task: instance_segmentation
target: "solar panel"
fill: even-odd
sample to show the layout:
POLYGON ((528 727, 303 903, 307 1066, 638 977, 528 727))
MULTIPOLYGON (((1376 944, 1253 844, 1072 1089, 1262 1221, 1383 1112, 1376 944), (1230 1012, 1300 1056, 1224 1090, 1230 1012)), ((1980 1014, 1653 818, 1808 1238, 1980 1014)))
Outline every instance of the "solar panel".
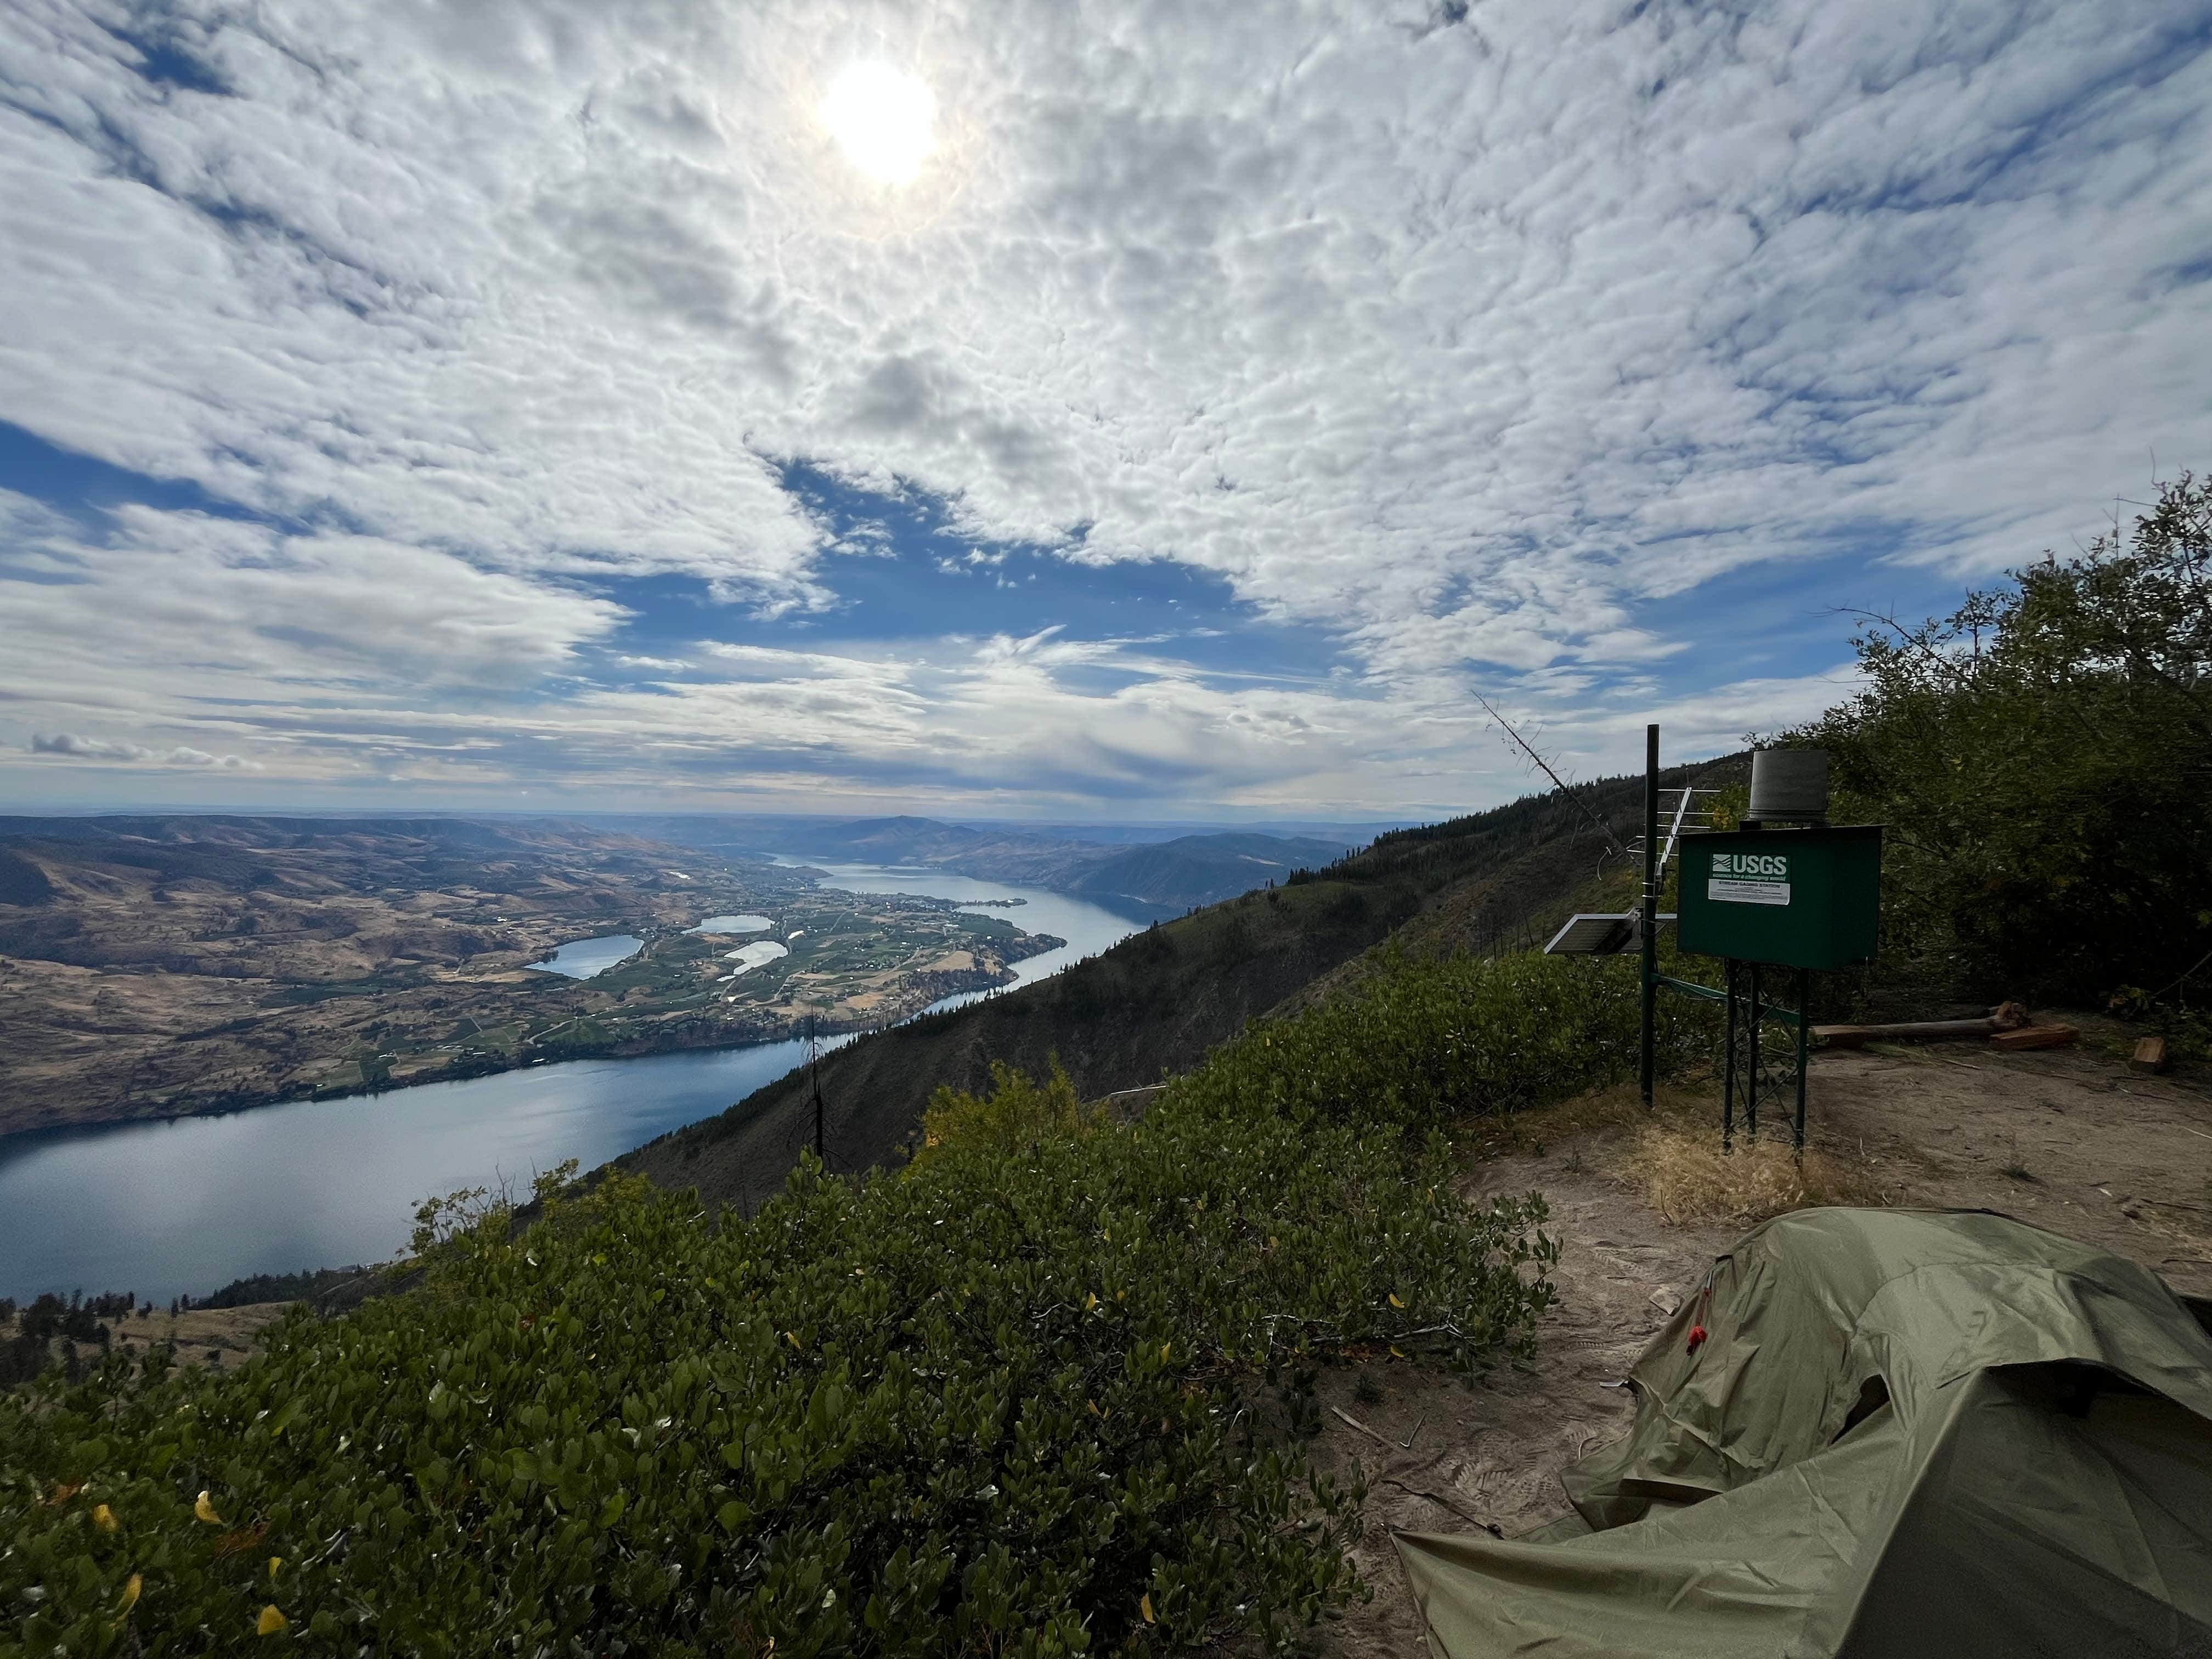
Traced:
POLYGON ((1634 913, 1620 914, 1579 914, 1572 916, 1545 947, 1546 954, 1617 954, 1634 947, 1638 941, 1638 918, 1634 913))

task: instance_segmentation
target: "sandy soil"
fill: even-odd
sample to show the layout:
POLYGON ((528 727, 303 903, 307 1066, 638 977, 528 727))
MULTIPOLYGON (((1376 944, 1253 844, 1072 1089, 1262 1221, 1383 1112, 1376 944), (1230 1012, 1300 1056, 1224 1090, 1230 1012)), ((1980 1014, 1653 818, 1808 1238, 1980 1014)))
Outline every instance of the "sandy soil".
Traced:
MULTIPOLYGON (((1390 1529, 1455 1533, 1488 1524, 1511 1537, 1567 1510, 1559 1474, 1586 1451, 1624 1433, 1634 1412, 1630 1390, 1613 1386, 1741 1224, 1669 1225, 1648 1204, 1636 1164, 1643 1115, 1620 1094, 1527 1115, 1471 1146, 1462 1189, 1470 1196, 1539 1188, 1547 1195, 1564 1253, 1554 1277, 1562 1301, 1544 1320, 1535 1363, 1470 1386, 1418 1364, 1390 1361, 1328 1369, 1319 1382, 1324 1431, 1311 1444, 1318 1467, 1340 1474, 1356 1458, 1370 1479, 1364 1534, 1353 1556, 1375 1598, 1319 1633, 1318 1651, 1354 1656, 1424 1655, 1425 1635, 1389 1540, 1390 1529), (1362 1381, 1382 1391, 1378 1403, 1360 1403, 1362 1381)), ((1893 1206, 1991 1208, 2135 1258, 2187 1293, 2212 1296, 2212 1079, 2136 1076, 2118 1056, 2119 1032, 2092 1027, 2089 1047, 2010 1055, 1966 1043, 1817 1055, 1809 1085, 1809 1140, 1848 1163, 1893 1206)), ((1670 1120, 1717 1125, 1717 1086, 1662 1098, 1670 1120)))

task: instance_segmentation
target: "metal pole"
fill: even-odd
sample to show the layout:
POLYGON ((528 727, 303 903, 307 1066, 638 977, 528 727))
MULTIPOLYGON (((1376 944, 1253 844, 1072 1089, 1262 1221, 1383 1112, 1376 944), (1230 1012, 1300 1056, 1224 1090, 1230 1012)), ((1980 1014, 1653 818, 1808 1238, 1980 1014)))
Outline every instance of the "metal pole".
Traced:
POLYGON ((1796 1083, 1793 1136, 1795 1151, 1801 1156, 1805 1146, 1810 973, 1808 969, 1799 969, 1797 988, 1798 1018, 1796 1036, 1796 1083))
POLYGON ((1763 1045, 1760 964, 1755 960, 1749 964, 1749 997, 1747 1038, 1747 1057, 1746 1103, 1747 1132, 1755 1144, 1757 1139, 1759 1093, 1763 1045))
POLYGON ((1732 957, 1723 963, 1726 988, 1723 1087, 1723 1151, 1726 1154, 1732 1147, 1738 1062, 1739 980, 1737 962, 1732 957))
POLYGON ((1658 811, 1659 726, 1654 723, 1647 725, 1647 743, 1644 839, 1644 873, 1641 909, 1641 992, 1639 1075, 1641 1098, 1647 1109, 1654 1104, 1656 1066, 1656 916, 1658 869, 1658 811))

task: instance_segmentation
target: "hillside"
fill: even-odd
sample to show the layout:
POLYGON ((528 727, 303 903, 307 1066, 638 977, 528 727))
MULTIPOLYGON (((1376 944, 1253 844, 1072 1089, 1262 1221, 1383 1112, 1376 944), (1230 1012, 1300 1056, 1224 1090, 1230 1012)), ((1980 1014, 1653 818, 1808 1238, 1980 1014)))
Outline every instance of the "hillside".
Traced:
MULTIPOLYGON (((1595 877, 1607 845, 1579 809, 1553 792, 1441 824, 1391 833, 1328 869, 1161 923, 1048 980, 858 1040, 825 1056, 820 1066, 831 1167, 849 1170, 885 1160, 908 1139, 935 1088, 982 1089, 994 1060, 1042 1075, 1055 1054, 1086 1099, 1141 1087, 1188 1069, 1253 1018, 1299 1001, 1323 976, 1343 971, 1389 937, 1414 957, 1484 954, 1540 942, 1595 877)), ((720 1115, 641 1147, 618 1161, 672 1187, 696 1186, 710 1199, 752 1205, 776 1189, 812 1130, 810 1080, 797 1074, 762 1089, 720 1115)), ((1632 775, 1599 781, 1577 789, 1579 798, 1624 843, 1638 831, 1644 780, 1632 775)), ((1665 782, 1735 781, 1748 763, 1740 757, 1668 769, 1665 782)))
POLYGON ((1270 883, 1281 884, 1298 867, 1321 867, 1338 859, 1346 850, 1341 842, 1233 832, 1187 836, 1128 849, 1093 866, 1074 881, 1069 891, 1103 902, 1121 901, 1172 915, 1270 883))

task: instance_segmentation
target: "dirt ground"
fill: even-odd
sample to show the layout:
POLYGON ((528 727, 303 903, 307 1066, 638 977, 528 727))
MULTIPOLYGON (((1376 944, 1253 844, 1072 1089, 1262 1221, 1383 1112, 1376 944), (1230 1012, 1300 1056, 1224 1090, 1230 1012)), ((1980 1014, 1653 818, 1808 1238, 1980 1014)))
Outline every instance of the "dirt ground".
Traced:
MULTIPOLYGON (((136 1315, 107 1321, 114 1346, 135 1355, 155 1342, 174 1341, 179 1363, 230 1367, 244 1363, 255 1353, 258 1333, 285 1311, 289 1304, 273 1303, 222 1309, 193 1309, 174 1316, 160 1308, 149 1316, 136 1315)), ((20 1327, 20 1319, 0 1323, 0 1337, 12 1335, 20 1327)), ((96 1360, 98 1353, 90 1343, 78 1343, 80 1356, 96 1360)))
MULTIPOLYGON (((1351 1659, 1425 1654, 1423 1628, 1390 1541, 1390 1530, 1455 1533, 1487 1524, 1512 1537, 1567 1512, 1559 1474, 1584 1453, 1624 1434, 1634 1413, 1632 1392, 1618 1385, 1650 1337, 1746 1224, 1739 1220, 1671 1225, 1649 1202, 1643 1136, 1651 1122, 1626 1091, 1525 1115, 1471 1146, 1462 1188, 1470 1197, 1540 1189, 1548 1197, 1563 1256, 1553 1275, 1561 1301, 1544 1319, 1535 1362, 1471 1386, 1420 1365, 1392 1361, 1325 1369, 1319 1387, 1324 1431, 1311 1444, 1317 1467, 1341 1474, 1356 1457, 1370 1480, 1364 1534, 1353 1556, 1374 1599, 1321 1632, 1316 1650, 1351 1659)), ((2138 1076, 2118 1056, 2119 1032, 2091 1029, 2081 1048, 2008 1054, 1967 1042, 1816 1054, 1808 1082, 1808 1145, 1826 1151, 1868 1194, 1893 1206, 1990 1208, 2135 1258, 2185 1293, 2212 1296, 2212 1079, 2138 1076)), ((1668 1127, 1717 1137, 1718 1085, 1662 1094, 1660 1118, 1668 1127)))
POLYGON ((254 1353, 258 1332, 286 1311, 289 1303, 270 1303, 223 1309, 193 1309, 173 1316, 158 1308, 151 1316, 134 1316, 112 1323, 117 1344, 136 1352, 153 1342, 174 1340, 180 1362, 230 1367, 242 1363, 254 1353))

